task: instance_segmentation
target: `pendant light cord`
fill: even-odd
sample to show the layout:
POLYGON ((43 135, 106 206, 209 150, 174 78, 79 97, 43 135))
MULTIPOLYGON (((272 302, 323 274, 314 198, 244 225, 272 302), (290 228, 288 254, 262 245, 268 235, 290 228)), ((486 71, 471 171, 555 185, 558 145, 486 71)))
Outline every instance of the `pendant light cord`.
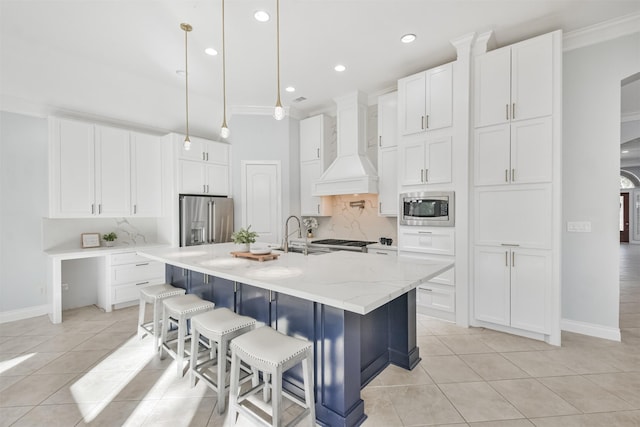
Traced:
POLYGON ((222 6, 222 58, 223 68, 222 72, 223 84, 223 126, 225 127, 227 126, 226 121, 226 60, 225 37, 225 0, 221 0, 222 6))
POLYGON ((186 139, 189 140, 189 108, 188 87, 188 69, 187 38, 188 32, 192 31, 192 27, 188 24, 183 23, 181 26, 185 33, 185 99, 186 121, 186 139))
POLYGON ((277 29, 276 27, 277 45, 277 89, 278 89, 276 106, 281 106, 280 91, 281 91, 280 82, 280 1, 276 0, 276 23, 277 29))

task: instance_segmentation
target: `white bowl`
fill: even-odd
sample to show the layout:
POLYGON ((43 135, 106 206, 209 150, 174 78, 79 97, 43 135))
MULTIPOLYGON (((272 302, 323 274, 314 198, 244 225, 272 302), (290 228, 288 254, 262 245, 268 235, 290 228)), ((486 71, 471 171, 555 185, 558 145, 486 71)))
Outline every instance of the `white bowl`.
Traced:
POLYGON ((255 255, 266 255, 271 253, 271 248, 252 248, 251 250, 250 248, 250 252, 255 255))

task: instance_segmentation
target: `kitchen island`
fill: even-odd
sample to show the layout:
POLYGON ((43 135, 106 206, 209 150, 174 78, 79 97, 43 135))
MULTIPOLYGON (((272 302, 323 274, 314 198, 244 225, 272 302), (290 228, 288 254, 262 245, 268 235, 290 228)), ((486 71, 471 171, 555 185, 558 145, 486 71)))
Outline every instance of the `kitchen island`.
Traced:
MULTIPOLYGON (((410 370, 420 361, 416 338, 416 287, 452 267, 452 262, 408 259, 371 254, 341 251, 307 256, 297 253, 281 253, 277 260, 261 262, 231 256, 234 244, 216 244, 191 247, 140 250, 138 254, 167 264, 167 281, 215 302, 217 306, 231 308, 289 335, 306 338, 314 342, 316 415, 318 423, 329 426, 358 426, 366 419, 360 390, 390 363, 410 370)), ((284 379, 284 387, 302 398, 301 371, 293 368, 284 379)))

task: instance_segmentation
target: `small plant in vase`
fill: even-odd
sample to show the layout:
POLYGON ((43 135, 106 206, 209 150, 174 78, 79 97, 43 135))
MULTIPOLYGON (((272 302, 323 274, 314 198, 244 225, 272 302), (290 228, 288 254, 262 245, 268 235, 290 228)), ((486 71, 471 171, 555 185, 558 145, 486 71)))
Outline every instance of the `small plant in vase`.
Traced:
POLYGON ((307 231, 307 237, 310 238, 314 237, 313 232, 314 229, 318 228, 318 223, 316 218, 314 217, 306 217, 308 218, 303 218, 303 224, 305 228, 307 231))
POLYGON ((236 251, 241 252, 249 252, 250 244, 255 242, 258 235, 255 231, 250 231, 251 224, 246 228, 241 228, 235 232, 231 235, 232 240, 236 245, 236 251))
POLYGON ((109 232, 111 233, 104 234, 102 237, 105 242, 106 247, 110 247, 114 245, 115 241, 117 238, 117 234, 114 232, 109 232))

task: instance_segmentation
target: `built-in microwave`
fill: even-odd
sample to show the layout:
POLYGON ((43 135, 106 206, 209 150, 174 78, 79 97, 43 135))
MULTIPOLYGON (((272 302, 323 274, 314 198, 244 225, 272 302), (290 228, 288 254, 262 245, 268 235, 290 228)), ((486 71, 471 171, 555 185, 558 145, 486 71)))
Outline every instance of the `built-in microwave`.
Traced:
POLYGON ((409 192, 400 194, 400 225, 421 226, 454 226, 454 192, 409 192))

